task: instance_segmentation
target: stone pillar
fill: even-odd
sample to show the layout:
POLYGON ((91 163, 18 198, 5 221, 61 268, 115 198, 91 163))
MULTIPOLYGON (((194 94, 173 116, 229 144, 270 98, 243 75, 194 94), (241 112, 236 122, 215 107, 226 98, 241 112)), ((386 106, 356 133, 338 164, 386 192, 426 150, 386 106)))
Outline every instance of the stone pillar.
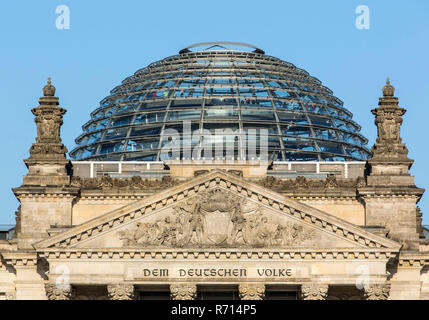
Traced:
POLYGON ((401 125, 403 121, 402 117, 406 110, 398 106, 398 98, 394 97, 394 88, 387 79, 387 83, 383 88, 383 96, 379 100, 379 106, 371 111, 375 116, 375 121, 378 131, 376 142, 371 150, 372 158, 368 161, 369 171, 366 187, 358 188, 358 192, 365 204, 365 213, 366 227, 384 227, 388 237, 403 244, 405 249, 417 249, 419 236, 418 231, 416 205, 425 190, 415 187, 414 178, 408 172, 414 160, 408 159, 408 149, 402 141, 400 134, 401 125))
POLYGON ((183 283, 175 283, 170 285, 171 299, 174 300, 195 300, 197 296, 197 288, 195 284, 183 283))
POLYGON ((239 296, 241 300, 263 300, 265 296, 265 284, 261 283, 247 283, 245 284, 240 284, 239 287, 239 296))
POLYGON ((387 300, 389 296, 390 290, 390 284, 386 283, 383 283, 379 284, 371 284, 367 286, 365 286, 364 291, 364 296, 366 300, 387 300))
POLYGON ((46 300, 46 293, 44 285, 44 281, 38 271, 37 264, 37 254, 34 252, 15 252, 12 251, 8 252, 2 252, 2 256, 6 263, 14 269, 16 274, 15 281, 15 296, 16 300, 46 300))
POLYGON ((389 299, 394 300, 416 300, 420 299, 422 294, 427 290, 425 281, 426 276, 422 269, 424 268, 425 260, 425 256, 418 253, 408 251, 402 251, 399 255, 397 265, 395 271, 389 280, 390 290, 389 299))
POLYGON ((55 284, 50 284, 50 283, 45 285, 46 294, 48 299, 51 300, 70 300, 73 296, 73 290, 71 286, 63 284, 59 285, 55 284))
POLYGON ((325 284, 309 283, 311 284, 302 284, 301 287, 301 291, 300 295, 302 300, 326 300, 328 293, 328 286, 329 285, 325 284))
POLYGON ((113 285, 108 285, 107 288, 108 296, 110 300, 133 300, 135 295, 134 289, 134 285, 130 284, 111 284, 113 285))
POLYGON ((55 88, 49 79, 47 84, 43 89, 44 96, 39 99, 39 106, 32 109, 37 127, 37 135, 35 141, 30 149, 30 157, 24 160, 29 172, 24 176, 22 186, 12 189, 21 204, 20 209, 17 214, 17 226, 16 230, 19 249, 33 249, 32 244, 48 237, 47 229, 54 227, 71 227, 72 221, 72 207, 74 198, 78 195, 79 188, 71 186, 70 182, 71 162, 66 158, 67 148, 63 145, 60 135, 60 130, 66 110, 59 106, 59 99, 55 96, 55 88))

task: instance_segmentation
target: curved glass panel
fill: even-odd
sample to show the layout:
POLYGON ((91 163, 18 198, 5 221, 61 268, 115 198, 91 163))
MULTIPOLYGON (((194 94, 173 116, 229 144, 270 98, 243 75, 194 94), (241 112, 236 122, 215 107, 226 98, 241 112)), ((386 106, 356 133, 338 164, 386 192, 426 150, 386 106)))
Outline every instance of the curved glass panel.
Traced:
POLYGON ((260 141, 249 133, 254 132, 267 135, 269 158, 277 160, 312 160, 328 161, 368 159, 367 139, 360 134, 360 126, 352 120, 352 115, 338 98, 317 79, 290 63, 265 54, 260 49, 250 52, 216 48, 198 51, 181 50, 181 53, 153 63, 127 78, 100 102, 100 106, 91 113, 91 118, 83 127, 83 132, 76 140, 77 147, 69 153, 73 160, 160 160, 161 147, 168 145, 181 150, 177 153, 171 152, 173 159, 185 157, 188 149, 197 150, 191 157, 216 157, 215 151, 210 155, 209 143, 214 151, 216 146, 231 143, 234 147, 233 157, 237 159, 249 159, 255 155, 250 155, 246 147, 254 143, 258 146, 260 141), (171 132, 183 134, 179 139, 171 140, 171 132), (193 136, 183 135, 185 125, 193 136))

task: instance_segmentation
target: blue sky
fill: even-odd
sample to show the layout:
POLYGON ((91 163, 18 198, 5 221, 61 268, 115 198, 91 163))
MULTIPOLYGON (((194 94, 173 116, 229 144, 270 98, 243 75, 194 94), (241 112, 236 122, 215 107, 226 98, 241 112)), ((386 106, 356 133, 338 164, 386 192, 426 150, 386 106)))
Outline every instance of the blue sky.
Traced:
MULTIPOLYGON (((237 41, 251 43, 263 49, 269 54, 290 62, 318 78, 338 96, 354 115, 354 120, 362 126, 362 132, 369 140, 369 147, 375 142, 376 128, 370 110, 376 106, 387 75, 391 78, 401 105, 407 109, 401 134, 409 150, 409 155, 415 162, 411 171, 419 187, 428 188, 429 174, 425 163, 429 156, 426 145, 429 110, 427 94, 429 90, 429 0, 399 1, 384 0, 274 1, 186 1, 85 1, 47 0, 41 1, 3 0, 0 4, 0 87, 2 122, 0 133, 4 137, 0 176, 0 223, 14 223, 14 213, 19 204, 10 188, 19 186, 27 170, 22 160, 29 155, 28 151, 36 135, 36 129, 30 109, 36 106, 48 76, 52 77, 62 107, 67 109, 62 130, 63 141, 70 151, 74 145, 74 139, 81 133, 81 127, 89 118, 89 114, 108 93, 115 86, 138 69, 164 57, 175 54, 181 49, 193 43, 207 41, 237 41), (356 15, 355 10, 358 5, 366 5, 370 10, 370 30, 358 30, 355 25, 356 15), (60 4, 70 7, 70 30, 57 30, 55 22, 58 16, 56 9, 60 4)), ((429 224, 429 201, 426 194, 420 203, 424 216, 424 223, 429 224)))

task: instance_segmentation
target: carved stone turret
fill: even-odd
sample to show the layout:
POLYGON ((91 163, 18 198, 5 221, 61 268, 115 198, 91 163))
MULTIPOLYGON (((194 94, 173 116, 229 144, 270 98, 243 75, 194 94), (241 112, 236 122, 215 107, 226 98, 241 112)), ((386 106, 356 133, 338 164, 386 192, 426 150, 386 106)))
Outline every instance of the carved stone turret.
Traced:
POLYGON ((59 99, 55 96, 55 88, 49 79, 47 84, 43 89, 44 96, 39 99, 39 106, 32 109, 37 127, 37 135, 35 141, 30 149, 30 157, 24 160, 29 172, 23 178, 23 183, 20 187, 12 189, 21 204, 20 209, 17 214, 17 223, 16 230, 18 241, 18 248, 23 249, 31 249, 33 243, 49 236, 47 230, 60 226, 65 227, 71 227, 71 214, 73 199, 77 196, 79 188, 70 185, 71 162, 66 158, 67 148, 63 145, 60 135, 60 130, 66 110, 59 106, 59 99))
POLYGON ((379 106, 371 111, 375 116, 375 121, 378 131, 376 142, 371 150, 373 157, 368 161, 369 171, 367 178, 367 186, 358 189, 365 203, 366 209, 366 226, 371 227, 383 227, 389 237, 403 244, 405 249, 417 249, 419 236, 418 232, 419 228, 416 217, 416 204, 420 199, 424 190, 416 187, 414 183, 414 177, 410 175, 409 170, 413 162, 408 156, 408 149, 402 141, 400 134, 401 127, 406 110, 398 106, 398 98, 394 96, 395 89, 388 78, 386 85, 382 88, 383 96, 379 100, 379 106))
POLYGON ((69 184, 70 179, 68 175, 69 167, 69 160, 66 159, 67 148, 63 144, 60 135, 60 128, 63 122, 63 116, 67 111, 59 106, 59 98, 54 96, 55 92, 55 88, 51 83, 50 77, 47 84, 43 89, 44 96, 39 99, 39 106, 31 110, 35 117, 35 122, 37 126, 37 135, 35 143, 30 147, 30 157, 24 160, 29 170, 28 174, 24 178, 24 185, 62 185, 69 184))
MULTIPOLYGON (((376 142, 372 149, 372 158, 369 162, 371 172, 371 176, 389 176, 389 179, 383 179, 383 183, 403 184, 404 185, 413 184, 413 178, 409 175, 408 170, 414 161, 408 158, 408 150, 401 138, 400 131, 403 120, 402 116, 406 113, 406 110, 398 106, 398 98, 393 96, 395 89, 387 78, 387 82, 383 89, 383 96, 379 100, 379 106, 371 111, 375 116, 375 121, 378 131, 376 142)), ((378 179, 369 179, 373 183, 382 182, 378 179)))

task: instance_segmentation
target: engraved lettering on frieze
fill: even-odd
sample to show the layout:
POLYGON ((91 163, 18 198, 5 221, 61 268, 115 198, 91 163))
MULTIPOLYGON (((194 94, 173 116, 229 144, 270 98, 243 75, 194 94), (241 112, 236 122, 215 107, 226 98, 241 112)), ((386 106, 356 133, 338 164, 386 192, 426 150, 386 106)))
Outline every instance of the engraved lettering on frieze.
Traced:
POLYGON ((293 276, 293 268, 233 268, 211 267, 207 267, 205 268, 144 268, 140 274, 142 278, 216 278, 245 278, 249 277, 264 278, 289 278, 293 276))
POLYGON ((140 246, 201 247, 214 246, 223 247, 227 246, 240 247, 276 247, 297 244, 313 238, 314 231, 297 223, 278 223, 272 220, 269 214, 263 213, 260 206, 250 207, 247 203, 247 199, 235 195, 220 188, 215 188, 177 204, 174 208, 173 214, 159 219, 154 222, 139 222, 129 229, 119 232, 120 238, 123 242, 123 246, 140 246))

